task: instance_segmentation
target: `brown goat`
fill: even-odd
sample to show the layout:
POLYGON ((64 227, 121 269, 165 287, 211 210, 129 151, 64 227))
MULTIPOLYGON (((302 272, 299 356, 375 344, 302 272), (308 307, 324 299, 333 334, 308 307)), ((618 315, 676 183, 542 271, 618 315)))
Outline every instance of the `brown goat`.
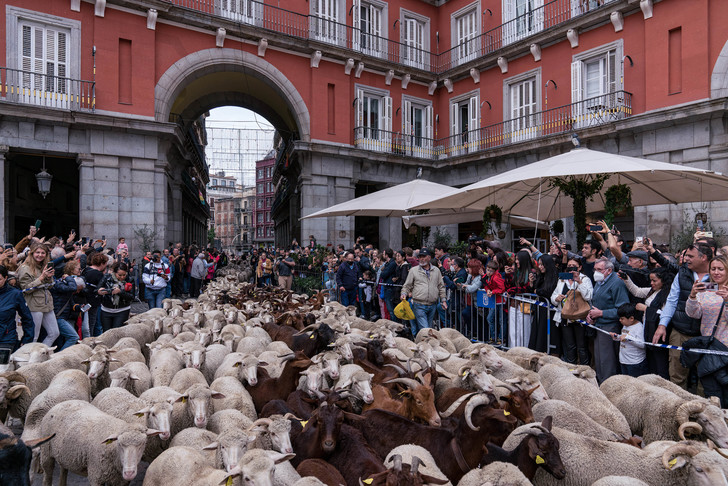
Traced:
POLYGON ((374 385, 373 390, 374 400, 372 404, 365 405, 363 410, 376 409, 386 410, 397 414, 414 421, 428 424, 437 427, 441 426, 441 419, 435 407, 434 394, 430 385, 430 374, 424 376, 424 383, 421 384, 414 380, 406 378, 398 378, 390 380, 384 383, 399 383, 404 385, 408 388, 398 393, 402 398, 402 402, 392 398, 389 390, 381 385, 374 385))
POLYGON ((339 486, 346 483, 345 479, 337 469, 323 459, 313 458, 315 459, 307 459, 301 462, 296 469, 296 470, 301 477, 311 476, 315 477, 328 486, 339 486))
MULTIPOLYGON (((403 485, 420 486, 427 484, 445 484, 449 481, 420 473, 418 470, 421 460, 417 457, 413 457, 411 465, 402 463, 402 457, 397 454, 390 459, 393 463, 392 468, 372 475, 369 479, 371 479, 370 486, 399 486, 403 485)), ((364 484, 360 478, 360 485, 364 484)))

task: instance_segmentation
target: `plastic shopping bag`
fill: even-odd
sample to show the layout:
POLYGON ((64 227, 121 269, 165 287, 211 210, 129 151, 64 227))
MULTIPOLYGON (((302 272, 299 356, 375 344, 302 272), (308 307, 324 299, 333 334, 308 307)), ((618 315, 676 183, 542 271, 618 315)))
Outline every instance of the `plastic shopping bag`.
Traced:
POLYGON ((394 313, 397 318, 404 320, 414 320, 415 316, 407 300, 403 300, 394 308, 394 313))

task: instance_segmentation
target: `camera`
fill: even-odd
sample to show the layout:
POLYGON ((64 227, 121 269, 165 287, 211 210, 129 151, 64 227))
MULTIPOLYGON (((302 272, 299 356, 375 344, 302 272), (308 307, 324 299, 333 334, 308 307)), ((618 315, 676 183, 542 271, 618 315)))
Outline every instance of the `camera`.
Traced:
POLYGON ((589 231, 592 232, 599 232, 603 230, 602 226, 600 225, 590 225, 589 227, 589 231))

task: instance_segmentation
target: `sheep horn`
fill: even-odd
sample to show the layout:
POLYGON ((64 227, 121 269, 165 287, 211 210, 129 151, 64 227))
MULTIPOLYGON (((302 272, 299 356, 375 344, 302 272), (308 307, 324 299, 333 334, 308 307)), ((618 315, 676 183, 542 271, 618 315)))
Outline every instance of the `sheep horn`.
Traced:
POLYGON ((259 418, 251 424, 250 428, 252 429, 254 427, 263 425, 268 426, 272 425, 272 420, 269 418, 259 418))
POLYGON ((411 471, 412 475, 418 474, 418 470, 419 466, 422 462, 420 458, 416 456, 413 456, 411 462, 411 471))
POLYGON ((464 376, 464 373, 472 369, 472 365, 467 364, 463 366, 458 370, 458 375, 460 376, 464 376))
POLYGON ((680 405, 677 409, 675 414, 677 421, 681 424, 690 421, 690 415, 704 411, 705 407, 706 406, 704 402, 697 400, 690 400, 680 405))
POLYGON ((10 382, 16 382, 26 384, 27 382, 26 378, 22 375, 19 373, 15 371, 11 371, 0 374, 0 377, 5 378, 10 382))
POLYGON ((502 387, 505 388, 511 392, 512 393, 514 393, 519 390, 518 388, 510 384, 510 383, 503 382, 496 385, 494 386, 498 387, 502 387))
POLYGON ((398 383, 402 384, 406 386, 410 389, 414 389, 422 385, 415 380, 410 378, 395 378, 382 382, 385 383, 398 383))
POLYGON ((297 333, 295 334, 296 336, 301 335, 313 329, 318 329, 319 325, 320 324, 312 324, 308 326, 307 326, 297 333))
POLYGON ((400 454, 396 454, 389 460, 393 462, 393 470, 398 473, 401 472, 402 468, 402 457, 400 454))
POLYGON ((453 402, 449 408, 444 412, 440 414, 443 417, 448 417, 465 401, 479 393, 475 392, 463 395, 453 402))
POLYGON ((662 460, 663 466, 667 469, 671 469, 672 467, 669 463, 674 456, 684 454, 693 457, 701 451, 694 446, 687 444, 676 444, 665 450, 662 456, 662 460))
POLYGON ((728 459, 728 455, 726 453, 722 452, 720 448, 716 446, 714 442, 712 440, 708 439, 707 441, 708 447, 716 452, 721 456, 724 458, 728 459))
POLYGON ((284 420, 294 419, 295 420, 301 421, 302 419, 289 412, 290 413, 286 413, 283 417, 284 420))
POLYGON ((476 431, 480 430, 480 427, 475 427, 472 422, 472 414, 474 409, 478 406, 490 403, 487 395, 481 394, 477 396, 470 399, 467 403, 465 408, 464 415, 467 424, 471 430, 476 431))
POLYGON ((406 370, 403 368, 397 365, 393 364, 384 364, 385 367, 391 367, 397 371, 399 375, 401 375, 406 374, 406 370))
POLYGON ((679 426, 678 435, 681 440, 687 440, 685 436, 685 432, 687 431, 692 434, 696 435, 702 433, 703 429, 697 422, 687 421, 679 426))

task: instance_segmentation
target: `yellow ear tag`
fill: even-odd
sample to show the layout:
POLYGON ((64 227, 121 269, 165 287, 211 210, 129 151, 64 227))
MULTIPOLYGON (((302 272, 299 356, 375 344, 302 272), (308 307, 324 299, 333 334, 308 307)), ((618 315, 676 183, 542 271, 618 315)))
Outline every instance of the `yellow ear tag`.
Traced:
POLYGON ((362 481, 365 484, 372 484, 373 480, 373 478, 369 478, 362 481))
POLYGON ((182 397, 181 402, 182 404, 183 402, 183 404, 187 402, 187 398, 186 397, 182 397))
POLYGON ((232 486, 233 484, 233 479, 232 477, 228 477, 226 481, 226 486, 232 486))
POLYGON ((240 367, 242 363, 237 362, 232 366, 235 367, 240 367))
POLYGON ((144 413, 135 413, 134 416, 139 417, 144 417, 144 413))
POLYGON ((307 421, 300 421, 301 426, 305 428, 306 424, 309 422, 307 421))
POLYGON ((468 373, 469 373, 468 371, 464 371, 462 374, 462 377, 467 377, 468 373))
POLYGON ((671 468, 677 463, 677 459, 675 458, 668 462, 669 468, 671 468))
POLYGON ((510 411, 509 413, 508 411, 504 409, 503 411, 505 416, 509 416, 510 415, 510 411))
POLYGON ((573 373, 574 372, 576 372, 576 369, 569 369, 569 371, 573 373))
POLYGON ((545 460, 539 455, 537 455, 535 459, 536 464, 544 464, 545 462, 545 460))
POLYGON ((370 335, 369 338, 369 339, 373 339, 375 336, 374 335, 370 335))
POLYGON ((313 334, 311 334, 310 339, 315 339, 315 335, 313 334))
POLYGON ((114 442, 114 440, 112 439, 108 439, 110 440, 107 440, 103 443, 107 445, 108 445, 114 442))

